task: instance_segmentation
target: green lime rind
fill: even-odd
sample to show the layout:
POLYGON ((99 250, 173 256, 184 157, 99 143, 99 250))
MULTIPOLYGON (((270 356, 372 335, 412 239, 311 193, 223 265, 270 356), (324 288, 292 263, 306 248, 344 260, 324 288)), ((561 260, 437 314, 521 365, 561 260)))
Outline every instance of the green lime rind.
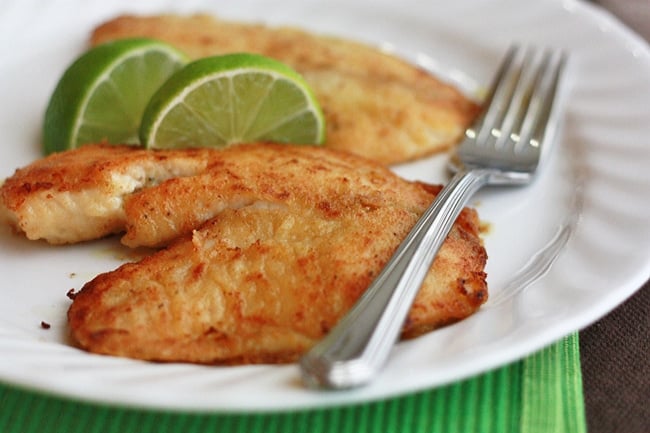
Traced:
POLYGON ((129 38, 101 44, 87 51, 73 62, 65 71, 54 89, 45 112, 43 127, 42 148, 45 154, 76 148, 83 144, 93 142, 125 143, 136 144, 142 113, 151 96, 170 75, 190 61, 185 54, 173 47, 160 41, 147 38, 129 38))
POLYGON ((323 144, 325 140, 324 116, 313 91, 301 75, 286 64, 261 55, 246 53, 234 53, 205 58, 191 62, 171 76, 152 97, 143 115, 140 132, 140 140, 147 148, 223 147, 231 144, 258 141, 270 141, 297 144, 323 144))

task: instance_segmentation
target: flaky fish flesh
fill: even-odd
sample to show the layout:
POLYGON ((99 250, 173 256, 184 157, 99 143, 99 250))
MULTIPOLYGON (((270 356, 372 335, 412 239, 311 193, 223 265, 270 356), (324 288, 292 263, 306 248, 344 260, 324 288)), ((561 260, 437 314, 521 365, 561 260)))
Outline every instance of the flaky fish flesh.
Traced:
POLYGON ((124 231, 126 220, 123 202, 135 192, 158 184, 167 179, 196 174, 206 169, 210 158, 216 152, 208 149, 195 149, 172 151, 151 151, 124 146, 104 145, 100 144, 83 146, 74 150, 52 154, 15 171, 0 187, 0 218, 6 221, 16 230, 32 240, 43 239, 52 244, 74 243, 89 240, 124 231))

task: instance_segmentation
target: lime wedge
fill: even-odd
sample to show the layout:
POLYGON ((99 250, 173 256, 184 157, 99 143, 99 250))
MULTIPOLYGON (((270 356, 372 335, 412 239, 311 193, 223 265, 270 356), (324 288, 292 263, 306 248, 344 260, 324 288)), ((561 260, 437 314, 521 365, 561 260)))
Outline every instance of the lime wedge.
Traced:
POLYGON ((268 141, 298 144, 323 144, 325 135, 325 124, 322 111, 310 88, 299 74, 281 62, 259 55, 243 53, 237 53, 205 58, 190 63, 170 77, 166 82, 153 96, 143 115, 140 132, 141 142, 148 148, 219 147, 233 144, 260 141, 268 141))
POLYGON ((73 62, 63 74, 51 96, 45 115, 43 130, 43 149, 46 154, 78 147, 83 144, 103 141, 111 143, 137 144, 140 121, 145 107, 154 93, 169 76, 187 63, 186 55, 162 42, 149 39, 136 38, 109 42, 90 49, 73 62))

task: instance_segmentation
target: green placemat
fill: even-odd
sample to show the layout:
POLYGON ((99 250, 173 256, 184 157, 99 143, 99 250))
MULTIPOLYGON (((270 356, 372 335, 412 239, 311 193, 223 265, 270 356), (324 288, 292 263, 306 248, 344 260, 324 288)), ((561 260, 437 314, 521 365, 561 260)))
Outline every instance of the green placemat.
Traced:
POLYGON ((450 385, 389 400, 336 408, 273 414, 188 414, 116 408, 77 402, 22 390, 0 384, 0 433, 56 432, 67 433, 176 433, 220 432, 263 433, 321 433, 408 432, 447 433, 455 432, 536 433, 582 433, 586 432, 580 367, 578 335, 574 334, 525 359, 482 375, 450 385))

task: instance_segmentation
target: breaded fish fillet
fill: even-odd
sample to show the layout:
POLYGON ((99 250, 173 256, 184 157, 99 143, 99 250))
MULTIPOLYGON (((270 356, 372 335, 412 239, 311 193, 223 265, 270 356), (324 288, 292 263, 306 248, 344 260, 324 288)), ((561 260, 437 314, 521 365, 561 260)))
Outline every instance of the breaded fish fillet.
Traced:
POLYGON ((336 38, 312 34, 295 28, 273 28, 260 25, 231 22, 204 15, 186 16, 120 16, 99 26, 92 35, 92 44, 128 37, 151 37, 171 43, 195 58, 232 52, 254 52, 275 58, 288 64, 302 74, 314 91, 326 116, 327 134, 326 146, 359 154, 385 164, 392 164, 411 160, 445 150, 460 139, 465 129, 478 112, 478 106, 451 86, 442 82, 430 74, 395 57, 363 44, 336 38))
POLYGON ((136 193, 124 201, 126 229, 122 242, 131 247, 145 246, 154 247, 165 245, 180 235, 189 234, 192 230, 226 209, 234 209, 252 205, 289 206, 298 209, 316 208, 333 218, 360 207, 375 208, 386 206, 410 211, 412 216, 418 213, 431 201, 432 196, 423 186, 406 182, 390 172, 387 168, 354 155, 308 146, 292 146, 264 143, 249 145, 240 145, 216 152, 210 158, 209 167, 203 172, 194 176, 174 178, 136 193))
POLYGON ((133 192, 171 178, 195 174, 204 170, 213 152, 207 149, 172 151, 151 151, 124 146, 100 145, 88 145, 75 150, 52 154, 18 170, 0 186, 0 219, 6 219, 18 232, 24 232, 28 239, 44 239, 53 244, 74 243, 124 231, 125 224, 124 201, 133 192))
MULTIPOLYGON (((184 191, 183 200, 176 200, 172 213, 179 212, 178 220, 202 218, 197 209, 209 209, 214 216, 197 229, 140 262, 126 264, 87 283, 76 296, 67 314, 72 335, 81 347, 93 352, 148 360, 205 363, 292 362, 324 336, 348 310, 375 277, 439 190, 435 187, 403 180, 385 168, 359 158, 326 149, 262 144, 233 147, 222 152, 224 160, 197 177, 167 181, 171 191, 184 191), (181 209, 183 202, 195 204, 181 209)), ((411 310, 402 332, 407 338, 471 315, 487 298, 485 267, 486 253, 480 241, 477 213, 465 208, 442 247, 411 310)), ((153 212, 142 219, 163 218, 167 210, 153 206, 153 212)))

